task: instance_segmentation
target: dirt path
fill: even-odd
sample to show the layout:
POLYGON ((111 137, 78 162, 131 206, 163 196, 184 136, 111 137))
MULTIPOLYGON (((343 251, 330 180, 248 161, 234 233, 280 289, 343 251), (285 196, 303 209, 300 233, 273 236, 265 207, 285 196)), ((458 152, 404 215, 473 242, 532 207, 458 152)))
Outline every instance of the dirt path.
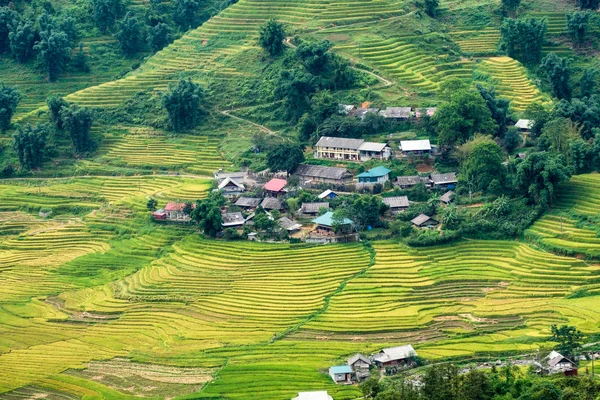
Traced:
POLYGON ((230 115, 231 111, 236 111, 234 110, 228 110, 224 111, 220 111, 220 113, 231 118, 233 118, 250 124, 269 134, 276 134, 276 132, 271 130, 265 126, 254 122, 244 118, 231 114, 230 115))

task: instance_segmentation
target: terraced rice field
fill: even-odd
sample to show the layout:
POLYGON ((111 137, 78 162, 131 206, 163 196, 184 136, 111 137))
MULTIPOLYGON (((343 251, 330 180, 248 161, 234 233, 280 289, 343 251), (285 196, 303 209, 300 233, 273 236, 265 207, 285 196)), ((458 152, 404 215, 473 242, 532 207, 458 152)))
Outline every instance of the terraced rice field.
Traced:
POLYGON ((483 60, 477 64, 476 70, 487 75, 491 78, 487 83, 493 85, 496 90, 498 96, 504 98, 511 100, 511 107, 517 111, 524 111, 529 104, 536 102, 544 103, 550 101, 535 85, 527 76, 527 71, 519 62, 509 57, 491 57, 483 60))
POLYGON ((500 38, 500 34, 498 28, 486 28, 481 30, 471 30, 455 31, 451 33, 451 36, 465 54, 480 56, 495 55, 498 51, 498 43, 500 38))

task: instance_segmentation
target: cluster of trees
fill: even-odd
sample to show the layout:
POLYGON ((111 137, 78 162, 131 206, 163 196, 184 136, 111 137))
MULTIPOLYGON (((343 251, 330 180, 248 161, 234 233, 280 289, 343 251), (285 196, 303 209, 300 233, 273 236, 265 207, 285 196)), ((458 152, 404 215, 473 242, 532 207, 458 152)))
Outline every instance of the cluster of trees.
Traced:
POLYGON ((223 219, 222 220, 221 208, 225 203, 226 201, 222 194, 218 191, 212 191, 206 199, 197 201, 195 207, 192 211, 191 203, 189 208, 190 210, 191 220, 196 222, 205 234, 211 237, 216 237, 222 229, 223 219))
POLYGON ((7 86, 3 83, 1 83, 0 90, 0 132, 4 132, 11 127, 11 121, 19 102, 21 98, 21 94, 16 88, 7 86))
POLYGON ((542 48, 545 42, 545 35, 547 31, 547 25, 544 20, 536 19, 520 19, 506 18, 500 28, 501 38, 499 44, 500 50, 505 52, 509 56, 514 58, 527 65, 535 65, 540 62, 542 55, 542 48))
POLYGON ((518 367, 510 365, 497 369, 494 365, 490 372, 473 369, 462 375, 458 367, 452 364, 442 364, 429 367, 421 377, 420 386, 409 380, 386 380, 380 381, 374 377, 368 379, 360 385, 365 399, 378 400, 514 400, 595 400, 600 394, 600 383, 587 377, 570 378, 540 377, 531 372, 523 374, 518 367))
POLYGON ((162 94, 161 101, 168 114, 168 120, 170 128, 175 131, 181 132, 195 127, 202 115, 202 111, 200 105, 204 96, 204 92, 202 88, 191 80, 182 78, 176 85, 170 85, 168 92, 162 94))
MULTIPOLYGON (((50 81, 54 81, 66 67, 71 59, 71 52, 78 37, 78 31, 74 19, 69 16, 62 16, 54 17, 45 11, 38 19, 23 17, 15 11, 8 7, 0 7, 0 53, 10 52, 17 62, 24 63, 36 57, 50 81)), ((76 57, 75 67, 86 69, 87 65, 85 53, 81 52, 76 57)))

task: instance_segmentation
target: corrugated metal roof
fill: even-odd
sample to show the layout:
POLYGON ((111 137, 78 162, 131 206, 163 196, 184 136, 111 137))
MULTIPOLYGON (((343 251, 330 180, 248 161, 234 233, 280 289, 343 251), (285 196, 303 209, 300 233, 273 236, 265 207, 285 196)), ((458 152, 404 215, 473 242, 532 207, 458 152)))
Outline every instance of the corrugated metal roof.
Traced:
POLYGON ((409 201, 407 196, 396 196, 392 197, 386 197, 382 198, 383 203, 387 204, 391 208, 404 208, 409 207, 409 201))
POLYGON ((457 182, 456 173, 452 172, 451 173, 439 174, 431 174, 430 176, 430 180, 435 184, 442 184, 455 183, 457 182))
POLYGON ((431 150, 431 145, 429 139, 425 139, 423 140, 406 140, 400 142, 400 147, 402 151, 427 151, 431 150))
POLYGON ((380 362, 386 362, 405 359, 418 356, 414 349, 411 345, 405 345, 396 347, 382 349, 379 354, 375 355, 373 359, 380 362))
POLYGON ((299 176, 340 180, 351 177, 350 171, 344 168, 322 166, 314 165, 300 164, 296 170, 295 174, 299 176))
POLYGON ((241 207, 256 207, 260 204, 261 200, 260 198, 242 197, 241 197, 236 201, 235 205, 241 207))
POLYGON ((450 203, 452 200, 454 196, 454 192, 453 191, 449 191, 440 197, 440 201, 444 202, 445 203, 450 203))
POLYGON ((536 121, 525 119, 519 119, 515 125, 515 127, 516 127, 520 129, 531 129, 531 128, 535 122, 536 121))
POLYGON ((424 214, 421 214, 411 220, 411 224, 412 223, 417 226, 420 226, 431 219, 432 218, 424 214))
POLYGON ((411 115, 411 111, 412 111, 411 107, 387 107, 383 114, 385 118, 409 118, 411 115))
POLYGON ((367 142, 363 142, 365 143, 361 144, 358 150, 361 151, 381 152, 387 147, 387 143, 367 142))
MULTIPOLYGON (((334 212, 330 211, 312 220, 312 222, 316 224, 330 227, 333 226, 333 213, 334 212)), ((344 225, 353 224, 353 221, 345 217, 341 223, 344 225)))
POLYGON ((278 199, 271 197, 266 197, 261 203, 261 207, 265 209, 278 210, 282 209, 282 205, 281 203, 278 199))
POLYGON ((264 189, 269 191, 278 192, 282 190, 287 184, 287 182, 285 179, 273 178, 263 186, 264 189))
POLYGON ((358 175, 356 176, 359 178, 380 177, 384 176, 392 172, 388 169, 382 166, 378 166, 378 167, 373 168, 358 175))
POLYGON ((329 368, 330 373, 336 374, 340 374, 351 373, 352 371, 351 367, 348 365, 345 365, 341 366, 333 366, 329 368))
POLYGON ((314 202, 310 203, 302 203, 301 210, 302 213, 317 213, 321 208, 325 208, 329 209, 330 205, 326 202, 314 202))
POLYGON ((315 147, 324 147, 337 148, 344 149, 357 150, 364 141, 363 139, 356 139, 336 137, 330 137, 324 136, 319 139, 315 147))
POLYGON ((243 225, 245 221, 245 220, 243 216, 240 212, 236 212, 232 213, 227 213, 222 216, 223 222, 222 226, 224 227, 235 226, 243 225))

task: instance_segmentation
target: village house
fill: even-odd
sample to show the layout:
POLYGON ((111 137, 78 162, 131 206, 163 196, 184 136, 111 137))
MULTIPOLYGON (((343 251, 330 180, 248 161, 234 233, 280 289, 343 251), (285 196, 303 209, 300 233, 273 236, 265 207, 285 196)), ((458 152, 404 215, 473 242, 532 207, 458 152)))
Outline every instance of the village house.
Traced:
POLYGON ((235 212, 231 213, 227 213, 222 215, 223 224, 222 222, 222 224, 223 228, 238 227, 243 226, 245 222, 245 218, 243 217, 242 213, 238 212, 235 212))
POLYGON ((389 179, 390 170, 382 166, 379 166, 374 168, 357 175, 358 183, 359 186, 372 186, 376 184, 385 184, 389 179))
POLYGON ((356 106, 352 105, 344 104, 338 104, 338 113, 348 115, 352 112, 356 110, 356 106))
POLYGON ((384 118, 393 120, 398 121, 407 120, 411 118, 412 114, 412 107, 388 107, 380 113, 384 118))
POLYGON ((233 195, 237 195, 245 191, 245 186, 241 183, 237 182, 234 178, 227 177, 218 185, 218 189, 222 191, 224 195, 228 196, 233 195))
POLYGON ((394 215, 400 212, 404 211, 408 208, 410 204, 407 196, 396 196, 392 197, 383 197, 382 202, 390 207, 390 212, 394 215))
POLYGON ((279 226, 283 229, 287 231, 288 233, 292 233, 298 231, 302 228, 302 225, 298 223, 293 221, 286 217, 281 217, 278 221, 279 226))
POLYGON ((338 196, 337 195, 335 192, 329 189, 326 190, 320 194, 318 196, 319 199, 333 199, 338 196))
POLYGON ((432 153, 432 147, 428 138, 423 140, 402 140, 399 147, 401 151, 403 156, 420 156, 432 153))
POLYGON ((556 374, 561 373, 567 376, 573 376, 578 374, 577 365, 572 361, 556 351, 552 351, 547 357, 545 357, 542 363, 542 372, 548 374, 556 374))
POLYGON ((348 113, 348 116, 352 117, 359 118, 362 120, 364 119, 366 115, 370 113, 374 114, 378 114, 381 110, 379 108, 361 107, 360 108, 356 108, 348 113))
POLYGON ((276 210, 280 211, 283 207, 282 208, 282 204, 277 198, 271 197, 267 197, 262 200, 262 201, 260 205, 263 209, 268 210, 276 210))
POLYGON ((319 212, 320 210, 324 208, 328 210, 329 210, 330 206, 329 203, 325 202, 314 202, 312 203, 302 203, 302 205, 299 211, 300 215, 305 215, 316 216, 319 212))
POLYGON ((263 188, 267 194, 273 197, 277 197, 282 194, 286 192, 284 189, 288 182, 284 179, 277 178, 273 178, 263 186, 263 188))
POLYGON ((329 368, 329 374, 333 380, 336 384, 341 383, 351 383, 351 379, 352 369, 348 364, 343 366, 333 366, 329 368))
MULTIPOLYGON (((329 234, 333 233, 334 229, 333 212, 329 211, 324 214, 312 220, 312 223, 316 224, 316 229, 317 233, 329 234)), ((341 227, 340 228, 342 232, 348 233, 352 231, 352 227, 354 226, 354 222, 348 218, 344 218, 340 223, 341 227)))
POLYGON ((354 161, 367 161, 371 159, 385 160, 391 158, 391 151, 387 143, 366 142, 362 139, 358 139, 322 136, 315 146, 314 158, 354 161))
POLYGON ((411 345, 405 345, 396 347, 382 349, 380 352, 372 356, 373 361, 378 367, 383 368, 393 366, 409 366, 413 364, 417 355, 417 354, 411 345))
POLYGON ((395 185, 396 186, 402 189, 410 189, 419 183, 423 183, 426 187, 430 187, 431 183, 428 177, 416 176, 402 176, 396 178, 395 185))
POLYGON ((329 396, 327 391, 313 391, 309 392, 299 392, 297 397, 293 398, 292 400, 333 400, 333 399, 330 395, 329 396))
POLYGON ((532 127, 535 123, 535 121, 526 119, 520 119, 515 123, 515 127, 521 132, 526 133, 530 132, 532 127))
POLYGON ((261 198, 241 197, 236 201, 235 205, 241 208, 246 209, 254 209, 260 205, 262 199, 261 198))
POLYGON ((429 177, 433 188, 441 188, 454 189, 455 185, 456 185, 457 181, 456 173, 450 172, 451 173, 439 174, 430 174, 429 177))
POLYGON ((437 109, 436 107, 431 107, 427 108, 419 108, 415 110, 415 117, 418 118, 422 118, 424 114, 428 117, 432 117, 434 116, 437 109))
POLYGON ((450 204, 454 199, 454 193, 453 191, 449 191, 445 193, 440 197, 440 201, 445 204, 450 204))
POLYGON ((352 183, 353 177, 352 173, 348 170, 344 168, 322 166, 314 165, 300 164, 295 171, 295 175, 299 177, 301 183, 305 185, 310 184, 322 183, 335 184, 339 185, 352 183))
POLYGON ((348 364, 354 373, 356 380, 360 382, 363 379, 367 378, 370 374, 369 370, 371 365, 371 361, 365 356, 359 353, 348 359, 348 364))
MULTIPOLYGON (((164 208, 156 211, 151 215, 157 220, 180 221, 184 222, 190 220, 190 215, 185 213, 184 214, 185 203, 168 202, 164 208)), ((192 208, 196 207, 192 204, 192 208)))
POLYGON ((419 228, 432 228, 438 225, 438 221, 437 221, 430 217, 424 214, 421 214, 416 217, 410 221, 412 224, 419 228))
POLYGON ((240 183, 244 182, 247 176, 247 172, 225 172, 221 170, 217 171, 215 171, 213 175, 215 179, 219 184, 223 182, 225 179, 230 178, 240 183))

